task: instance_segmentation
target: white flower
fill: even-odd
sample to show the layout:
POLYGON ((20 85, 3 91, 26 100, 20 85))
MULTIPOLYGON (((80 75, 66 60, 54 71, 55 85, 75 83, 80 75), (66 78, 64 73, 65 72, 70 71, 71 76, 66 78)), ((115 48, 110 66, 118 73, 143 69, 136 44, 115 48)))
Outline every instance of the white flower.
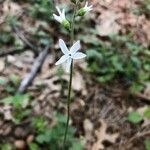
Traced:
POLYGON ((93 6, 92 5, 88 6, 88 2, 87 1, 83 9, 87 12, 91 11, 93 8, 93 6))
POLYGON ((55 20, 59 22, 60 23, 61 23, 66 20, 65 14, 65 10, 64 8, 61 13, 61 9, 60 11, 59 7, 56 6, 56 8, 59 14, 59 16, 55 14, 53 14, 55 20))
POLYGON ((92 5, 88 6, 88 2, 86 2, 85 6, 79 10, 77 14, 79 16, 81 16, 86 15, 84 14, 92 10, 93 8, 93 6, 92 5))
POLYGON ((77 41, 70 49, 69 51, 65 43, 61 38, 59 41, 59 45, 61 49, 61 51, 62 51, 64 55, 54 64, 56 65, 60 65, 58 64, 66 63, 66 71, 68 72, 70 71, 70 67, 73 59, 80 59, 86 57, 86 56, 85 54, 81 52, 76 52, 81 48, 80 43, 80 41, 77 41))
POLYGON ((65 28, 69 30, 70 28, 70 24, 68 20, 66 19, 65 14, 65 9, 62 10, 62 13, 61 11, 57 6, 56 8, 59 14, 59 16, 55 14, 53 14, 55 20, 62 24, 64 27, 65 28))

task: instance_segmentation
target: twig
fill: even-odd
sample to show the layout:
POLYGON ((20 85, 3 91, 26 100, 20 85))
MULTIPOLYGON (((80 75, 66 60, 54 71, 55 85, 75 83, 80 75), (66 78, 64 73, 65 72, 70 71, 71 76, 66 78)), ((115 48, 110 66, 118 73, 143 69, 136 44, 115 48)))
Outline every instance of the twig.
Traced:
POLYGON ((24 52, 17 49, 14 47, 13 48, 5 49, 0 49, 0 57, 2 57, 9 54, 19 53, 24 52))
POLYGON ((37 73, 42 66, 44 62, 44 61, 46 58, 48 53, 49 47, 48 45, 39 55, 35 61, 31 69, 31 70, 25 77, 21 82, 21 83, 18 89, 18 93, 24 93, 27 88, 31 83, 34 79, 37 73))
MULTIPOLYGON (((125 145, 127 145, 132 142, 136 139, 147 135, 150 135, 150 130, 146 131, 143 131, 139 132, 141 131, 138 132, 125 142, 125 145)), ((146 126, 147 127, 149 127, 150 123, 149 122, 146 126)), ((144 130, 145 126, 143 128, 142 126, 141 130, 144 130)))
POLYGON ((134 96, 144 100, 148 102, 150 102, 150 98, 149 97, 145 95, 140 93, 137 93, 132 96, 134 96))
POLYGON ((13 26, 12 28, 15 33, 20 40, 22 40, 25 45, 23 48, 23 50, 19 50, 14 47, 9 49, 0 49, 0 57, 2 57, 9 54, 20 53, 24 51, 26 51, 24 50, 28 47, 32 49, 35 53, 36 54, 37 54, 39 50, 38 49, 37 47, 30 43, 32 42, 28 41, 28 40, 19 30, 16 26, 13 26))
POLYGON ((24 44, 25 44, 29 47, 35 51, 36 50, 37 52, 37 49, 34 45, 29 42, 31 41, 28 41, 28 40, 20 31, 16 26, 12 26, 14 27, 12 28, 16 34, 18 38, 22 40, 24 44))
POLYGON ((139 133, 141 132, 139 132, 127 141, 127 143, 131 143, 132 142, 136 139, 147 135, 150 135, 150 131, 147 131, 143 132, 139 133))

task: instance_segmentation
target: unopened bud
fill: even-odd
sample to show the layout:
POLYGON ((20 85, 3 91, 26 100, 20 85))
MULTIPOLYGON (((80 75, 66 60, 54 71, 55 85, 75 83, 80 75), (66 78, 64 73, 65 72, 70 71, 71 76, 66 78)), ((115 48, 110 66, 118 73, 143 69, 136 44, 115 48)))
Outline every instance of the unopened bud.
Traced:
POLYGON ((84 16, 86 12, 87 11, 83 8, 82 8, 77 12, 77 16, 84 16))
POLYGON ((70 30, 70 24, 68 20, 64 20, 62 23, 63 27, 68 30, 70 30))

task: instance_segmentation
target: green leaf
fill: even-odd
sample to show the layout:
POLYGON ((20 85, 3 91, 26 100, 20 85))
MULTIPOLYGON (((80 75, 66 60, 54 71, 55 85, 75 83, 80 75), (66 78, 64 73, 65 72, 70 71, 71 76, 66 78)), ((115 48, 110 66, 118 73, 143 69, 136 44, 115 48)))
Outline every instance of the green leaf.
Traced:
POLYGON ((150 150, 150 141, 149 140, 145 140, 144 143, 146 150, 150 150))
POLYGON ((149 119, 150 119, 150 108, 147 108, 144 112, 144 117, 145 117, 149 119))
POLYGON ((101 83, 105 82, 110 81, 112 78, 113 80, 114 74, 109 74, 107 75, 101 76, 96 78, 98 82, 103 82, 101 83))
POLYGON ((0 147, 1 149, 2 150, 12 150, 11 146, 9 145, 11 144, 4 144, 0 147))
POLYGON ((36 141, 41 144, 45 143, 45 135, 43 134, 41 134, 36 137, 36 141))
POLYGON ((10 81, 15 85, 19 85, 18 84, 20 80, 19 76, 13 74, 9 76, 10 81))
POLYGON ((30 143, 28 144, 29 150, 39 150, 39 148, 37 144, 35 143, 30 143))
POLYGON ((5 85, 6 81, 5 79, 1 79, 0 77, 0 85, 5 85))
POLYGON ((131 87, 130 88, 131 92, 134 93, 140 92, 144 87, 143 85, 137 83, 133 83, 131 87))
POLYGON ((73 144, 70 150, 83 150, 82 145, 79 143, 75 143, 77 142, 73 143, 73 144))
POLYGON ((87 55, 88 60, 90 58, 94 58, 100 60, 98 61, 102 60, 102 54, 92 49, 89 49, 89 51, 88 49, 86 53, 87 55))
POLYGON ((138 112, 130 112, 128 115, 127 120, 131 122, 131 123, 135 123, 135 124, 140 122, 140 120, 141 122, 143 118, 142 117, 138 112))

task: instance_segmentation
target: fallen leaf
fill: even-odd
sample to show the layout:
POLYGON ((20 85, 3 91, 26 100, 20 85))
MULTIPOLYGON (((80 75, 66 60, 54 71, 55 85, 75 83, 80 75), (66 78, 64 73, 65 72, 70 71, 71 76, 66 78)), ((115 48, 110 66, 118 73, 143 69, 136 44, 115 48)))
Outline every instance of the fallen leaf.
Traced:
POLYGON ((105 148, 102 142, 106 140, 112 143, 115 143, 117 138, 118 138, 119 134, 117 133, 112 134, 108 134, 106 133, 107 127, 107 125, 105 121, 104 120, 100 120, 101 124, 100 128, 99 129, 95 131, 95 134, 97 138, 97 141, 93 144, 92 149, 93 150, 100 150, 105 148))
POLYGON ((120 25, 115 21, 119 18, 120 14, 116 13, 113 11, 105 11, 105 13, 104 11, 100 17, 98 24, 96 27, 97 30, 100 36, 107 36, 111 34, 118 33, 121 28, 120 25))
POLYGON ((0 61, 0 72, 4 72, 3 71, 5 67, 5 64, 3 59, 1 60, 0 61))

